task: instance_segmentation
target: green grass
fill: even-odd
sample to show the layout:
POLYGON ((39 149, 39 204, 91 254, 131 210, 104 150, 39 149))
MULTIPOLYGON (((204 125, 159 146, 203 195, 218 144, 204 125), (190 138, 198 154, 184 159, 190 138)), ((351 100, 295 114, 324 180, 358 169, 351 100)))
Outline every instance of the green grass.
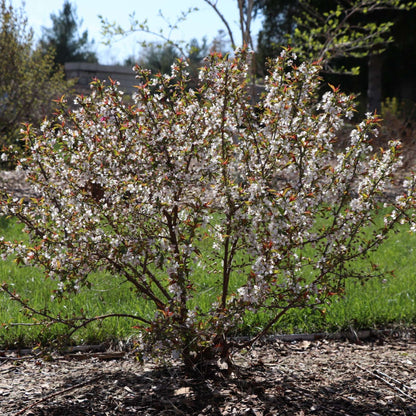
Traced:
MULTIPOLYGON (((325 331, 332 332, 350 329, 384 328, 398 325, 411 326, 416 323, 416 236, 403 229, 402 231, 392 236, 374 253, 370 253, 368 260, 378 265, 379 269, 382 273, 382 277, 362 283, 352 279, 346 281, 345 294, 342 298, 334 298, 331 304, 317 310, 292 310, 282 318, 275 330, 279 332, 293 333, 298 332, 316 332, 325 331)), ((356 265, 357 270, 363 269, 367 263, 362 260, 357 260, 356 265)))
MULTIPOLYGON (((392 236, 377 252, 371 254, 373 260, 385 274, 384 278, 371 280, 363 286, 352 281, 346 283, 345 298, 335 298, 331 305, 326 306, 325 310, 293 310, 283 317, 274 330, 280 333, 332 331, 347 329, 379 328, 394 325, 414 325, 416 320, 416 238, 404 230, 392 236), (388 274, 389 269, 394 271, 394 277, 388 274)), ((59 312, 64 316, 79 315, 80 311, 86 311, 90 317, 115 312, 151 317, 155 311, 147 303, 137 298, 134 291, 128 290, 126 285, 117 277, 102 273, 95 274, 91 280, 93 284, 91 290, 83 290, 78 294, 60 302, 50 300, 51 294, 57 283, 49 279, 45 279, 40 271, 27 267, 19 267, 10 260, 0 262, 0 282, 5 282, 23 297, 29 299, 35 308, 47 308, 53 315, 59 312)), ((22 313, 20 303, 10 301, 5 293, 0 293, 0 323, 7 324, 0 328, 0 346, 32 346, 38 343, 48 344, 65 336, 67 328, 59 324, 44 328, 40 326, 14 326, 9 323, 34 322, 22 313)), ((132 319, 120 318, 110 318, 99 322, 95 322, 84 329, 77 331, 72 339, 73 343, 93 343, 127 338, 134 335, 135 331, 132 327, 141 323, 132 319)), ((216 296, 213 287, 219 276, 201 274, 201 279, 197 278, 198 296, 197 302, 204 310, 216 296)), ((11 221, 0 218, 0 230, 6 239, 21 238, 21 227, 11 221)), ((253 333, 262 326, 265 316, 261 314, 252 314, 247 317, 241 330, 245 333, 253 333)), ((359 261, 356 268, 364 265, 359 261)))
POLYGON ((385 273, 384 278, 369 281, 363 286, 348 282, 345 299, 334 303, 328 310, 327 323, 333 328, 338 327, 345 328, 351 326, 363 328, 367 327, 384 326, 391 324, 414 324, 416 320, 416 236, 404 231, 394 235, 376 252, 371 255, 372 259, 385 273), (393 271, 393 275, 389 275, 389 271, 393 271))
MULTIPOLYGON (((91 290, 83 289, 76 295, 71 295, 63 301, 51 300, 51 294, 57 283, 53 281, 45 279, 40 271, 34 269, 18 267, 8 261, 0 265, 0 280, 5 282, 24 298, 30 299, 30 305, 37 309, 47 308, 51 315, 59 314, 63 317, 79 316, 83 310, 89 316, 96 316, 114 312, 136 315, 140 314, 149 317, 153 312, 147 303, 138 300, 133 291, 127 290, 118 279, 106 274, 95 274, 91 280, 93 284, 91 290)), ((0 345, 10 345, 22 346, 33 345, 39 342, 47 343, 65 336, 67 330, 66 326, 58 324, 45 329, 40 326, 16 326, 7 324, 19 322, 34 322, 34 319, 30 318, 21 311, 22 307, 18 302, 9 300, 5 293, 0 298, 0 322, 7 325, 0 329, 0 345)), ((132 326, 140 324, 138 320, 123 318, 110 318, 95 322, 85 329, 76 332, 73 341, 77 343, 93 343, 106 340, 127 338, 132 332, 132 326)), ((38 320, 43 319, 37 315, 38 320)))
MULTIPOLYGON (((57 282, 50 279, 45 279, 41 271, 35 268, 18 266, 11 260, 0 261, 0 282, 7 282, 8 286, 24 299, 30 299, 30 305, 37 309, 48 309, 51 315, 59 314, 63 317, 79 316, 83 310, 89 316, 96 316, 114 312, 136 315, 152 316, 153 312, 148 303, 138 300, 134 292, 127 289, 119 278, 103 273, 96 273, 91 277, 92 286, 90 290, 82 289, 78 295, 71 295, 64 301, 51 300, 52 291, 57 288, 57 282)), ((20 303, 10 300, 7 294, 0 292, 0 324, 4 324, 0 329, 0 345, 7 346, 30 346, 40 343, 48 343, 65 336, 67 330, 66 326, 58 324, 45 329, 40 326, 15 326, 10 323, 32 323, 36 321, 24 314, 20 303)), ((73 341, 79 343, 86 343, 125 338, 132 334, 132 326, 140 324, 137 320, 122 318, 109 318, 102 321, 92 323, 90 327, 76 332, 73 341)), ((22 237, 21 226, 12 221, 0 218, 0 228, 5 239, 17 239, 22 237)), ((38 320, 43 319, 38 316, 38 320)))

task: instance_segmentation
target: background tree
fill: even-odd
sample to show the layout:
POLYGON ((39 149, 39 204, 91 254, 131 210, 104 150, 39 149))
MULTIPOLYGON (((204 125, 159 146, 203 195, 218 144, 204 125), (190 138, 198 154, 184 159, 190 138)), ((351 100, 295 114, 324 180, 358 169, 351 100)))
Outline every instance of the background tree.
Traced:
POLYGON ((383 98, 390 97, 396 97, 402 100, 409 100, 416 101, 416 32, 413 25, 416 21, 416 9, 408 11, 391 11, 391 18, 396 22, 392 29, 392 34, 394 41, 382 56, 383 60, 382 65, 382 76, 383 98))
POLYGON ((299 4, 298 0, 286 1, 288 0, 254 0, 254 11, 256 15, 261 13, 263 20, 262 28, 258 34, 256 51, 259 73, 264 76, 265 72, 265 68, 264 64, 268 58, 274 57, 278 56, 283 46, 287 46, 287 36, 293 34, 296 24, 294 18, 299 9, 299 4))
POLYGON ((282 46, 290 44, 302 59, 315 60, 321 60, 325 72, 331 74, 358 74, 363 66, 364 62, 368 62, 368 67, 364 69, 368 77, 368 110, 373 111, 380 108, 381 94, 381 54, 393 40, 392 29, 397 18, 399 11, 408 10, 414 6, 413 2, 390 0, 349 0, 342 2, 334 2, 326 0, 294 0, 290 2, 282 2, 278 0, 255 0, 255 11, 263 13, 265 25, 259 36, 259 56, 264 57, 277 55, 282 46), (287 30, 286 38, 283 32, 287 30))
POLYGON ((154 73, 166 73, 170 72, 171 65, 179 58, 179 54, 173 45, 167 44, 153 43, 149 43, 147 47, 142 49, 141 57, 137 60, 130 58, 126 60, 125 64, 134 64, 138 63, 144 67, 150 70, 154 73))
POLYGON ((71 84, 65 81, 63 70, 54 70, 54 56, 49 52, 45 54, 38 48, 33 48, 33 32, 28 27, 27 21, 22 9, 15 9, 4 0, 0 0, 0 146, 19 143, 19 132, 22 127, 21 123, 26 122, 34 124, 38 124, 44 116, 50 112, 53 105, 52 100, 70 89, 71 84))
MULTIPOLYGON (((189 18, 192 13, 198 11, 197 6, 181 12, 174 23, 170 22, 160 10, 159 15, 166 23, 167 31, 162 28, 155 30, 151 29, 147 20, 139 21, 136 17, 134 12, 130 14, 130 29, 125 29, 115 22, 112 22, 100 15, 103 36, 107 39, 105 43, 109 43, 118 37, 125 37, 132 33, 141 32, 152 35, 159 39, 162 45, 170 45, 175 49, 177 54, 182 58, 189 58, 192 62, 194 59, 196 39, 192 39, 190 43, 182 40, 178 41, 172 40, 172 35, 182 22, 189 18)), ((236 0, 237 12, 239 16, 239 26, 241 37, 241 44, 231 28, 230 24, 222 13, 218 0, 202 0, 211 7, 224 24, 225 30, 221 30, 213 40, 211 46, 211 50, 224 52, 224 48, 227 48, 226 52, 230 52, 238 46, 246 45, 254 50, 251 32, 251 24, 255 15, 254 10, 254 0, 236 0), (224 39, 228 36, 228 40, 224 39)), ((202 39, 202 45, 197 47, 200 51, 210 51, 206 46, 206 39, 202 39)), ((143 41, 139 43, 145 48, 149 46, 152 48, 152 42, 143 41)))
POLYGON ((223 23, 225 27, 228 34, 231 46, 234 50, 237 46, 242 46, 244 45, 254 49, 254 46, 251 31, 251 25, 254 15, 254 0, 236 0, 237 9, 239 17, 239 26, 241 37, 241 45, 235 40, 237 39, 231 28, 230 23, 225 17, 221 10, 221 5, 218 4, 218 0, 204 0, 215 12, 223 23))
MULTIPOLYGON (((176 41, 172 40, 172 35, 174 31, 178 29, 180 23, 187 19, 188 16, 193 12, 199 10, 196 8, 190 8, 186 11, 182 11, 173 23, 168 20, 163 14, 161 10, 159 12, 159 16, 166 22, 167 30, 166 32, 163 27, 154 31, 148 24, 148 20, 140 21, 136 18, 135 12, 133 12, 129 15, 130 19, 130 26, 127 30, 114 21, 110 21, 101 15, 98 16, 101 21, 102 28, 101 32, 105 40, 105 44, 110 44, 114 39, 126 37, 133 33, 141 32, 153 36, 158 40, 160 45, 169 45, 173 47, 178 55, 183 58, 187 57, 187 52, 189 44, 184 40, 176 41)), ((154 45, 155 43, 144 40, 138 43, 144 48, 154 45)))
POLYGON ((219 29, 217 33, 210 45, 210 51, 212 52, 216 52, 220 53, 224 55, 225 54, 231 50, 231 45, 230 41, 227 36, 227 34, 223 29, 219 29))
POLYGON ((78 29, 83 23, 78 21, 75 8, 72 5, 69 0, 66 0, 61 11, 58 15, 51 14, 52 28, 47 28, 43 27, 43 37, 41 40, 41 46, 46 53, 52 47, 55 51, 55 64, 63 64, 67 62, 88 62, 97 63, 97 58, 96 53, 91 50, 93 42, 90 42, 88 38, 88 31, 86 30, 79 36, 78 29))
POLYGON ((188 62, 188 70, 190 74, 191 80, 192 78, 191 86, 195 86, 197 82, 198 76, 201 66, 203 66, 203 62, 204 58, 208 56, 210 48, 208 44, 205 36, 200 43, 198 39, 194 38, 190 41, 188 49, 189 49, 187 58, 188 62))
MULTIPOLYGON (((159 73, 166 74, 171 72, 171 66, 180 58, 180 54, 177 48, 173 44, 167 43, 148 43, 146 47, 142 47, 142 51, 141 56, 137 59, 132 56, 125 60, 124 65, 133 66, 138 63, 143 67, 152 71, 154 75, 159 73)), ((190 87, 196 86, 199 70, 203 63, 203 59, 209 54, 209 47, 206 38, 203 38, 201 43, 195 38, 193 38, 186 47, 187 51, 186 50, 188 65, 188 69, 190 77, 190 87)))

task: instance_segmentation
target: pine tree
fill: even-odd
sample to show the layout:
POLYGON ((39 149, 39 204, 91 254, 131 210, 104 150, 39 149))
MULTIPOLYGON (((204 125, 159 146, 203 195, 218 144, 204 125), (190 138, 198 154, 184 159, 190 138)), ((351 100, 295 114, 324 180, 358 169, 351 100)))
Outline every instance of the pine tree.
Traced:
POLYGON ((71 4, 69 0, 66 0, 61 11, 58 15, 51 14, 52 28, 43 28, 43 37, 41 41, 42 48, 46 52, 52 47, 55 51, 55 64, 63 64, 67 62, 86 62, 97 63, 97 58, 96 53, 91 50, 93 42, 90 42, 88 38, 88 31, 86 30, 79 36, 78 29, 81 25, 83 21, 78 21, 75 8, 71 4))

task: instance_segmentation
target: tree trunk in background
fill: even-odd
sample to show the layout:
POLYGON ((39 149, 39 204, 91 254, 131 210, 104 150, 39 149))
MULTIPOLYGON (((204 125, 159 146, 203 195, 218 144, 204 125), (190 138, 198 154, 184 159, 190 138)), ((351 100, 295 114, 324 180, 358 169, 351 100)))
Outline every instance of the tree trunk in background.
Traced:
POLYGON ((381 112, 382 84, 382 58, 381 54, 375 53, 369 54, 368 69, 368 83, 367 98, 368 96, 367 110, 373 113, 374 111, 381 112))

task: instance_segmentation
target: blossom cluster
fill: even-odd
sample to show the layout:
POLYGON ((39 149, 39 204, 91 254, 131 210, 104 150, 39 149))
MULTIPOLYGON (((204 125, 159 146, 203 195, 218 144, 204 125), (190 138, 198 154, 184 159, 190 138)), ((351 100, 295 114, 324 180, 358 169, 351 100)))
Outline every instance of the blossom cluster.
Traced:
POLYGON ((39 132, 28 127, 26 134, 29 156, 19 162, 19 168, 25 170, 28 180, 41 197, 25 202, 4 194, 0 203, 0 214, 15 216, 24 223, 31 240, 27 244, 0 240, 0 251, 5 255, 13 254, 20 262, 43 267, 47 276, 59 282, 56 296, 88 285, 91 272, 102 269, 134 288, 139 296, 154 305, 154 316, 143 316, 143 338, 159 349, 181 352, 185 362, 197 361, 212 355, 227 356, 234 345, 227 336, 238 328, 247 311, 267 310, 272 318, 259 334, 264 334, 289 308, 320 305, 337 293, 342 293, 345 277, 370 277, 371 271, 356 272, 351 266, 352 262, 380 244, 412 203, 412 192, 396 201, 399 215, 389 216, 371 238, 366 231, 382 200, 383 191, 400 164, 399 143, 394 142, 379 155, 371 147, 380 119, 370 114, 351 131, 349 147, 340 152, 334 146, 339 131, 354 112, 354 99, 331 86, 323 95, 319 64, 296 64, 296 58, 285 50, 274 63, 267 78, 265 95, 255 107, 248 100, 246 51, 238 51, 233 59, 212 54, 201 69, 198 89, 190 89, 186 62, 179 61, 173 65, 171 75, 152 74, 139 66, 135 68, 138 81, 137 91, 130 100, 125 99, 116 82, 104 83, 93 81, 90 95, 76 98, 74 110, 67 110, 64 102, 55 119, 45 120, 39 132), (201 272, 212 285, 213 298, 208 306, 199 305, 201 272))

